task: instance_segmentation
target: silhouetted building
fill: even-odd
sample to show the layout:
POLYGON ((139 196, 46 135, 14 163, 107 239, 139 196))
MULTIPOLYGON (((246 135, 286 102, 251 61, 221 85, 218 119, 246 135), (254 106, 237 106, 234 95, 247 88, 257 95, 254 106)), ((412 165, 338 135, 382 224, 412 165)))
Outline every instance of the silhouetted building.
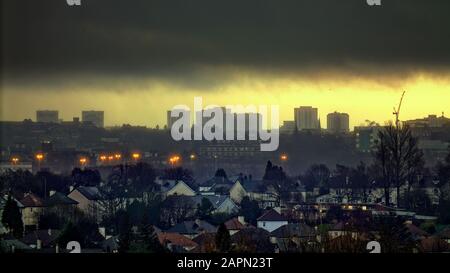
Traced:
POLYGON ((357 126, 356 128, 355 126, 356 147, 358 151, 367 153, 372 152, 378 139, 378 132, 384 127, 378 126, 357 126))
POLYGON ((291 133, 295 132, 296 126, 295 121, 283 121, 283 125, 280 128, 280 133, 291 133))
POLYGON ((443 112, 441 117, 437 117, 437 115, 429 115, 428 117, 421 119, 409 120, 404 122, 405 124, 410 126, 411 127, 433 127, 431 128, 438 127, 442 127, 445 125, 450 125, 450 119, 445 117, 443 112))
POLYGON ((320 129, 320 123, 318 117, 318 109, 310 106, 302 106, 294 109, 294 113, 295 123, 298 130, 303 130, 320 129))
POLYGON ((327 130, 332 133, 348 133, 349 131, 349 115, 346 113, 341 113, 336 112, 332 113, 327 114, 327 130))
POLYGON ((89 122, 96 126, 101 128, 104 127, 104 111, 82 111, 82 122, 84 123, 89 122))
POLYGON ((172 112, 173 111, 169 110, 167 112, 167 129, 170 130, 171 130, 171 128, 174 123, 178 118, 179 117, 173 117, 171 116, 172 112))
POLYGON ((59 112, 55 110, 40 110, 36 111, 36 118, 37 122, 50 123, 58 123, 59 121, 59 117, 58 119, 59 113, 59 112))

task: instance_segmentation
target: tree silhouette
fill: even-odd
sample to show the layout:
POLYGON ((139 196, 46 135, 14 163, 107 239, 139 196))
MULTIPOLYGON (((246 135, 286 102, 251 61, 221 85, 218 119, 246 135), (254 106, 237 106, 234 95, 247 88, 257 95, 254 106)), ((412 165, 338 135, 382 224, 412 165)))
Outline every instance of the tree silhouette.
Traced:
POLYGON ((397 196, 397 206, 400 206, 400 187, 409 179, 418 175, 423 170, 423 153, 418 147, 416 138, 412 136, 411 129, 407 126, 394 126, 391 124, 378 132, 378 141, 376 145, 375 159, 377 163, 381 167, 384 185, 386 206, 390 204, 390 200, 389 191, 392 186, 396 188, 397 196))
POLYGON ((17 238, 21 238, 23 235, 23 225, 21 213, 18 206, 16 201, 12 199, 12 195, 10 194, 9 193, 2 215, 2 222, 6 228, 8 228, 11 234, 12 234, 17 238))
POLYGON ((217 250, 222 253, 225 253, 229 251, 231 247, 231 241, 229 232, 226 227, 225 224, 222 223, 219 227, 215 237, 215 241, 217 250))

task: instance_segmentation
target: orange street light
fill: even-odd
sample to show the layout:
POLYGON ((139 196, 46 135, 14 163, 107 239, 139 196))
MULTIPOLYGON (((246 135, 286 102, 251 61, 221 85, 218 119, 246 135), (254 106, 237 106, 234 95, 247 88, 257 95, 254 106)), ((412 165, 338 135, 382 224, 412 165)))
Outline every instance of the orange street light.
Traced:
POLYGON ((108 156, 108 160, 113 160, 115 158, 112 156, 108 156))
POLYGON ((80 164, 83 165, 87 163, 87 159, 84 157, 83 157, 79 159, 80 164))
POLYGON ((120 159, 121 158, 121 154, 116 154, 114 156, 116 159, 120 159))
POLYGON ((12 165, 13 164, 17 164, 19 162, 19 158, 18 157, 15 157, 11 158, 12 165))
POLYGON ((101 155, 100 158, 101 161, 104 161, 108 158, 104 155, 101 155))
POLYGON ((283 161, 287 161, 288 160, 288 156, 286 154, 282 154, 280 157, 281 160, 283 161))
POLYGON ((40 153, 39 154, 35 154, 37 155, 35 156, 38 161, 40 161, 44 159, 44 155, 40 153))
POLYGON ((169 162, 173 165, 178 163, 180 161, 181 157, 177 155, 176 155, 174 156, 173 156, 169 158, 169 162))
POLYGON ((191 154, 190 157, 191 160, 195 160, 196 159, 196 155, 195 154, 191 154))
POLYGON ((134 160, 137 160, 142 156, 138 153, 134 153, 133 152, 132 157, 134 160))

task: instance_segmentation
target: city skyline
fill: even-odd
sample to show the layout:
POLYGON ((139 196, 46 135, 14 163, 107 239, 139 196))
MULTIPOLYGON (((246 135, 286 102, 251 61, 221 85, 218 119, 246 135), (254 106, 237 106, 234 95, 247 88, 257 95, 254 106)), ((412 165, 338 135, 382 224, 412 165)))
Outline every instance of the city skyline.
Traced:
POLYGON ((104 121, 106 126, 129 123, 154 127, 165 123, 165 111, 178 104, 190 103, 195 96, 202 96, 207 104, 280 105, 280 120, 291 120, 291 109, 300 105, 313 105, 320 109, 319 115, 322 122, 326 120, 326 114, 336 111, 349 113, 351 127, 361 124, 367 119, 381 123, 392 118, 392 108, 396 106, 402 91, 407 90, 401 119, 411 119, 433 113, 450 112, 450 41, 447 29, 441 26, 449 25, 448 9, 450 3, 427 4, 419 0, 410 0, 406 6, 402 1, 389 1, 380 8, 368 6, 365 1, 355 0, 340 2, 327 0, 307 1, 219 1, 200 0, 190 3, 175 1, 138 1, 131 4, 121 0, 97 1, 73 9, 61 0, 38 3, 7 0, 2 3, 9 12, 4 17, 4 24, 8 26, 2 36, 3 71, 2 75, 0 120, 18 120, 35 115, 31 109, 46 108, 65 108, 62 119, 71 119, 81 108, 100 109, 109 112, 104 121), (27 14, 19 21, 14 14, 27 14), (103 10, 100 18, 96 10, 103 10), (119 24, 114 18, 121 18, 119 24))

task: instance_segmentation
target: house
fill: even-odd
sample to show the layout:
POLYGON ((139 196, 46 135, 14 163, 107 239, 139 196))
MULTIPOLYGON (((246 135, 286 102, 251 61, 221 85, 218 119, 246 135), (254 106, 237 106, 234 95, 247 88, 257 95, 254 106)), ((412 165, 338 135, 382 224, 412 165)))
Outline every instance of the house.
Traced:
POLYGON ((263 181, 247 180, 241 182, 241 180, 236 180, 234 184, 229 191, 231 199, 236 203, 240 204, 243 198, 247 196, 252 200, 256 200, 261 208, 275 207, 279 205, 279 197, 274 189, 265 185, 263 181))
POLYGON ((49 196, 45 201, 45 203, 47 207, 45 213, 55 213, 56 215, 71 218, 73 217, 78 204, 78 202, 63 194, 59 192, 51 191, 49 196))
POLYGON ((257 227, 260 228, 267 230, 269 232, 271 232, 277 229, 282 226, 287 225, 288 223, 287 219, 277 211, 274 209, 269 209, 261 216, 257 219, 257 227))
POLYGON ((37 230, 31 231, 25 235, 22 239, 22 243, 23 242, 29 246, 34 249, 50 248, 54 248, 56 245, 56 241, 59 235, 60 235, 60 230, 48 229, 46 230, 37 230))
POLYGON ((217 177, 216 176, 212 178, 203 183, 199 186, 199 194, 204 195, 220 195, 229 194, 230 190, 233 186, 234 184, 233 180, 234 181, 238 180, 238 177, 234 178, 226 178, 221 176, 217 177))
POLYGON ((267 230, 259 228, 245 228, 231 236, 231 241, 233 249, 238 252, 255 253, 274 253, 275 249, 275 245, 270 242, 270 234, 267 230))
POLYGON ((71 190, 67 197, 77 202, 77 208, 84 212, 84 213, 93 217, 97 219, 100 217, 99 208, 99 201, 101 198, 100 192, 97 187, 91 187, 81 186, 71 190))
POLYGON ((166 231, 169 233, 177 233, 185 236, 190 239, 194 238, 198 235, 202 233, 214 233, 218 230, 217 229, 216 227, 207 222, 202 220, 197 219, 193 221, 184 221, 180 223, 177 224, 168 230, 166 231))
POLYGON ((180 180, 174 181, 176 180, 166 180, 162 182, 161 183, 161 193, 163 197, 163 198, 167 198, 169 196, 175 195, 182 196, 180 195, 189 196, 195 196, 196 192, 188 185, 184 182, 180 180))
POLYGON ((22 215, 22 219, 25 229, 25 230, 30 229, 34 229, 38 228, 39 218, 44 212, 45 204, 44 200, 32 193, 27 193, 19 202, 19 207, 21 210, 22 215))
POLYGON ((158 232, 157 235, 159 242, 165 247, 172 252, 187 252, 191 251, 199 245, 190 239, 178 233, 164 232, 158 232))
POLYGON ((179 195, 171 195, 164 200, 162 204, 162 210, 170 212, 176 211, 180 214, 183 214, 184 217, 191 217, 195 216, 204 199, 208 200, 212 205, 212 214, 219 213, 231 214, 237 212, 239 208, 228 196, 208 195, 197 195, 193 196, 179 195))
POLYGON ((199 206, 204 198, 208 200, 212 204, 214 209, 212 213, 214 214, 217 213, 231 214, 235 213, 239 211, 239 207, 236 204, 230 197, 222 195, 198 195, 191 197, 196 206, 199 206))
POLYGON ((328 230, 328 236, 332 239, 334 239, 343 236, 350 235, 352 239, 357 239, 359 234, 360 233, 349 225, 341 221, 331 226, 328 230))
POLYGON ((317 234, 316 230, 309 226, 303 223, 292 223, 282 226, 275 230, 270 233, 271 242, 277 245, 278 251, 283 252, 287 252, 291 250, 298 250, 302 245, 306 245, 315 243, 317 234))
POLYGON ((248 228, 254 228, 253 226, 248 223, 246 223, 244 217, 242 216, 237 216, 239 217, 235 217, 225 222, 224 224, 228 231, 229 231, 230 235, 233 235, 241 230, 248 228))
POLYGON ((192 253, 210 253, 216 251, 215 233, 203 233, 191 240, 198 244, 198 246, 191 250, 192 253))

